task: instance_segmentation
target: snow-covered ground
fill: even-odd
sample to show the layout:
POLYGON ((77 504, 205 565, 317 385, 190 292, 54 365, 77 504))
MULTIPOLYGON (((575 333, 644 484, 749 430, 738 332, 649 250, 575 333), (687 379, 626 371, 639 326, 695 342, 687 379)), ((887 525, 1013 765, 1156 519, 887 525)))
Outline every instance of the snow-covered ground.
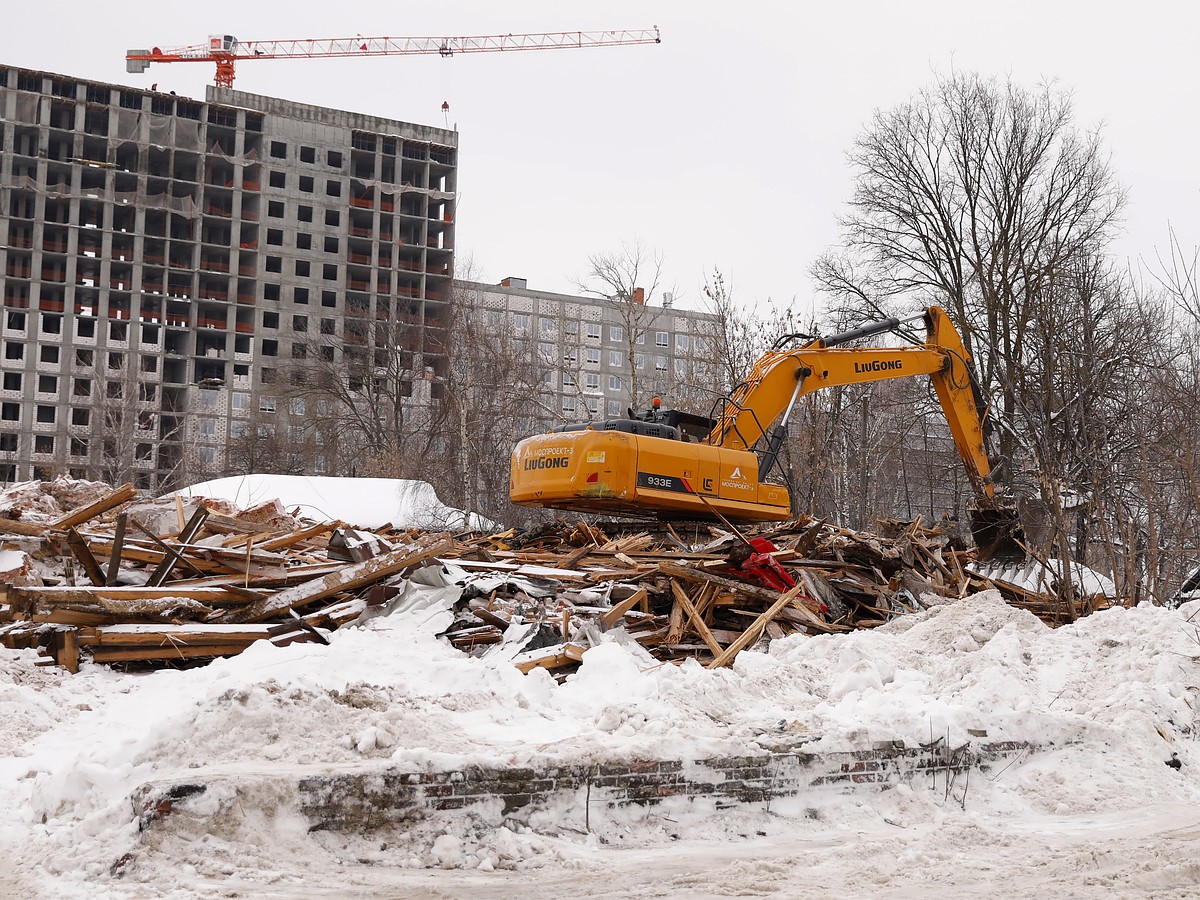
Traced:
POLYGON ((277 498, 288 511, 298 509, 301 516, 319 521, 341 520, 351 525, 366 528, 378 528, 388 524, 399 528, 450 529, 470 528, 480 530, 491 527, 491 523, 474 514, 470 515, 441 503, 431 485, 423 481, 398 479, 250 474, 215 479, 191 486, 179 492, 183 497, 207 497, 227 500, 245 508, 277 498))
POLYGON ((333 633, 331 645, 255 646, 241 656, 190 671, 129 675, 87 665, 75 676, 32 666, 33 654, 0 651, 0 854, 0 896, 318 896, 543 897, 810 896, 957 897, 969 892, 1054 896, 1200 896, 1200 753, 1194 740, 1200 685, 1199 607, 1110 609, 1054 631, 988 592, 860 633, 777 640, 766 653, 743 652, 730 670, 649 664, 638 649, 615 640, 587 651, 581 671, 560 686, 540 669, 523 676, 502 659, 469 659, 436 639, 429 609, 398 613, 333 633), (281 776, 385 764, 444 769, 476 762, 490 765, 712 756, 748 752, 783 732, 809 741, 809 749, 852 750, 880 740, 928 741, 931 732, 961 744, 970 730, 1051 747, 950 790, 922 782, 848 794, 831 787, 760 810, 721 811, 675 799, 658 808, 594 811, 588 834, 571 808, 548 810, 527 828, 481 825, 464 815, 362 837, 307 831, 281 776), (218 778, 258 785, 242 798, 242 816, 205 818, 203 831, 169 819, 139 837, 128 795, 149 780, 218 778))

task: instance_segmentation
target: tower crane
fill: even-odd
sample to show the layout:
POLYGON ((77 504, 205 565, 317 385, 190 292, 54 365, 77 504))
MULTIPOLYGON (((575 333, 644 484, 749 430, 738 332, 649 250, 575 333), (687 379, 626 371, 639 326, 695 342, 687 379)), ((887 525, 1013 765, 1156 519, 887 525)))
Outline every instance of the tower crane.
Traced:
POLYGON ((369 37, 252 41, 242 41, 231 35, 212 35, 206 43, 167 49, 132 49, 126 53, 127 73, 143 73, 151 63, 186 62, 208 62, 216 65, 214 82, 218 87, 233 88, 236 61, 269 59, 365 57, 400 55, 434 55, 449 57, 464 53, 579 48, 662 43, 657 26, 647 29, 633 30, 583 31, 450 37, 369 37))

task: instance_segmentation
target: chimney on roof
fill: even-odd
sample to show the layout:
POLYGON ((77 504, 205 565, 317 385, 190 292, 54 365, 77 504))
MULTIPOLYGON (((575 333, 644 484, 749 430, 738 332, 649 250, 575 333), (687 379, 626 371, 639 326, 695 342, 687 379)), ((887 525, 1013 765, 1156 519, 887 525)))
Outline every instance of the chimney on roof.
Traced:
POLYGON ((634 289, 632 301, 640 305, 645 305, 645 296, 644 289, 639 287, 634 289))
POLYGON ((500 286, 519 289, 527 289, 527 279, 519 277, 513 277, 506 277, 500 282, 500 286))

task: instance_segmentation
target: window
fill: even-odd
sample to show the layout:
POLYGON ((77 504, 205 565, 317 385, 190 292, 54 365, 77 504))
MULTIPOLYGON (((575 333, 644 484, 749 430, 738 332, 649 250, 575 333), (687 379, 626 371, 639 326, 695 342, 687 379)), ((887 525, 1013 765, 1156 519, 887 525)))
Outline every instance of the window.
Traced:
POLYGON ((655 332, 655 345, 658 347, 668 347, 668 336, 667 332, 655 332))
POLYGON ((588 412, 594 415, 599 413, 600 402, 599 399, 589 398, 587 401, 588 412))
POLYGON ((639 353, 634 356, 635 361, 635 365, 637 369, 645 369, 645 359, 644 355, 639 353))
POLYGON ((41 332, 44 334, 62 334, 62 316, 43 314, 41 318, 41 332))
POLYGON ((548 360, 552 360, 556 354, 556 348, 553 343, 541 342, 539 345, 539 351, 542 357, 548 360))
POLYGON ((561 406, 563 413, 575 413, 576 409, 576 401, 574 397, 568 397, 563 397, 561 406))
POLYGON ((90 409, 82 407, 76 407, 72 409, 71 421, 71 425, 76 426, 88 426, 90 422, 90 409))
POLYGON ((544 385, 553 387, 555 379, 555 375, 554 371, 549 369, 543 372, 542 381, 544 385))
POLYGON ((275 158, 287 159, 287 146, 285 142, 276 141, 272 141, 270 147, 270 155, 275 158))
POLYGON ((22 374, 14 372, 6 372, 3 376, 3 390, 10 391, 17 391, 21 390, 22 384, 22 374))
POLYGON ((578 350, 576 349, 570 348, 564 351, 564 362, 574 365, 578 363, 578 350))
POLYGON ((293 318, 292 330, 295 332, 306 332, 308 327, 308 317, 305 315, 294 315, 293 318))
POLYGON ((265 339, 262 342, 262 354, 266 356, 276 357, 278 353, 278 341, 265 339))
POLYGON ((283 242, 283 233, 281 229, 268 229, 267 234, 266 241, 268 245, 282 246, 283 242))
POLYGON ((281 273, 282 269, 282 261, 281 257, 273 256, 267 256, 265 268, 267 272, 274 273, 281 273))
POLYGON ((599 364, 600 360, 600 350, 597 348, 588 348, 586 351, 586 360, 588 364, 599 364))
POLYGON ((338 266, 335 264, 325 264, 323 267, 323 279, 327 281, 336 281, 338 278, 338 266))
POLYGON ((311 206, 299 205, 298 210, 297 217, 299 221, 306 222, 313 222, 313 209, 311 206))
POLYGON ((229 433, 231 437, 236 438, 244 437, 247 432, 247 423, 242 420, 236 420, 230 423, 229 433))
POLYGON ((620 376, 614 375, 609 375, 608 380, 608 386, 609 390, 618 391, 622 389, 622 380, 620 376))
POLYGON ((5 349, 5 358, 12 360, 19 360, 24 358, 24 345, 16 342, 6 342, 5 349))
POLYGON ((26 312, 9 311, 6 316, 8 329, 21 332, 25 331, 26 325, 26 312))
POLYGON ((277 284, 264 284, 264 300, 278 301, 281 295, 280 290, 280 286, 277 284))
POLYGON ((328 180, 327 183, 326 190, 327 196, 334 197, 341 197, 341 182, 336 180, 328 180))
POLYGON ((59 348, 55 346, 42 346, 40 352, 40 362, 47 363, 58 364, 60 355, 59 348))
POLYGON ((268 216, 272 218, 283 218, 285 214, 284 209, 284 203, 281 201, 270 201, 268 204, 268 216))
POLYGON ((20 421, 20 408, 19 404, 10 402, 0 404, 0 419, 7 421, 20 421))
POLYGON ((667 371, 667 357, 661 355, 656 357, 655 367, 657 371, 667 371))
POLYGON ((269 175, 269 185, 274 188, 286 188, 286 176, 284 172, 280 171, 271 171, 269 175))
POLYGON ((529 316, 525 314, 515 314, 513 317, 514 328, 518 331, 527 331, 529 327, 529 316))
POLYGON ((540 328, 543 333, 555 332, 555 323, 553 319, 545 317, 541 317, 540 320, 540 328))
POLYGON ((45 435, 39 435, 34 437, 34 453, 39 454, 52 454, 54 451, 54 437, 45 435))
POLYGON ((574 335, 578 333, 578 322, 569 319, 565 324, 564 329, 568 335, 574 335))
POLYGON ((77 349, 75 363, 76 367, 92 367, 94 359, 94 351, 87 349, 77 349))
POLYGON ((143 372, 152 373, 157 372, 158 366, 158 361, 156 357, 147 355, 143 355, 141 363, 141 368, 143 372))
POLYGON ((613 367, 620 367, 623 362, 623 354, 619 351, 610 351, 608 357, 609 365, 613 367))
POLYGON ((308 288, 298 287, 294 289, 293 295, 293 299, 296 304, 307 305, 309 301, 309 292, 308 288))
POLYGON ((328 151, 327 158, 328 165, 332 167, 339 168, 342 166, 343 155, 340 151, 328 151))
POLYGON ((707 353, 707 344, 703 336, 697 336, 694 340, 693 344, 694 346, 694 352, 698 355, 703 355, 707 353))
POLYGON ((308 163, 315 163, 315 148, 312 147, 302 146, 300 148, 299 155, 301 162, 308 163))
POLYGON ((339 249, 339 241, 337 237, 329 236, 324 239, 324 251, 327 253, 337 253, 339 249))
POLYGON ((499 310, 487 310, 487 324, 492 327, 498 327, 501 325, 502 317, 499 310))
POLYGON ((38 393, 58 393, 58 377, 50 375, 40 375, 38 381, 38 393))
POLYGON ((340 223, 340 213, 336 210, 326 210, 325 215, 325 224, 328 226, 337 227, 340 223))
POLYGON ((311 250, 312 236, 308 233, 301 232, 297 234, 296 243, 297 249, 304 250, 311 250))
POLYGON ((682 377, 687 375, 688 371, 688 365, 686 359, 675 358, 674 363, 674 370, 676 375, 682 377))
POLYGON ((598 390, 600 386, 600 375, 597 373, 590 372, 585 374, 585 388, 589 390, 598 390))
POLYGON ((675 348, 677 353, 687 351, 689 347, 689 336, 685 334, 677 334, 675 338, 675 348))
POLYGON ((299 179, 299 191, 306 193, 312 193, 314 189, 314 180, 312 176, 301 176, 299 179))
POLYGON ((239 392, 235 392, 232 396, 232 408, 236 411, 246 411, 249 407, 250 394, 239 392))
POLYGON ((81 438, 71 438, 70 443, 70 455, 76 457, 86 457, 88 454, 88 443, 87 439, 81 438))
POLYGON ((200 433, 205 436, 215 436, 217 433, 217 419, 213 416, 200 417, 200 433))
POLYGON ((621 404, 619 400, 611 399, 607 401, 607 414, 610 416, 617 416, 621 414, 621 404))
POLYGON ((336 308, 337 304, 337 294, 333 291, 322 291, 322 307, 336 308))
POLYGON ((14 433, 0 433, 0 452, 15 452, 17 449, 17 435, 14 433))
POLYGON ((590 339, 600 339, 602 327, 599 323, 589 323, 587 326, 587 337, 590 339))
POLYGON ((43 424, 53 424, 56 420, 56 407, 51 405, 37 405, 35 414, 36 422, 43 424))
POLYGON ((336 332, 336 320, 332 318, 322 318, 320 324, 320 332, 324 335, 334 335, 336 332))
POLYGON ((571 387, 575 386, 575 380, 572 374, 565 371, 562 376, 562 381, 563 387, 571 387))
POLYGON ((636 344, 640 346, 645 344, 645 333, 639 333, 636 338, 636 344))
POLYGON ((295 260, 295 275, 298 277, 307 277, 310 275, 311 265, 308 260, 295 260))
POLYGON ((619 325, 609 327, 609 334, 610 340, 615 341, 623 341, 625 337, 624 331, 624 327, 619 325))

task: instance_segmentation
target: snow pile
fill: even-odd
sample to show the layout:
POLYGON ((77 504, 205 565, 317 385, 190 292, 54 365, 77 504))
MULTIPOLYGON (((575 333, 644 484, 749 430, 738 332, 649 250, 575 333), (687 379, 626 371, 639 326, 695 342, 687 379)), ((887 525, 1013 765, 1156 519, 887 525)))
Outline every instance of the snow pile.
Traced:
MULTIPOLYGON (((732 669, 709 671, 695 664, 648 666, 640 650, 613 640, 586 652, 581 670, 560 686, 542 669, 523 676, 501 658, 466 658, 435 637, 429 608, 413 608, 333 633, 330 646, 257 644, 240 656, 196 669, 129 676, 86 664, 77 677, 33 668, 31 655, 0 651, 0 792, 9 815, 0 827, 0 851, 23 870, 56 875, 58 888, 81 891, 139 843, 128 797, 137 786, 153 780, 287 776, 375 765, 446 769, 470 765, 533 765, 744 754, 791 739, 811 750, 846 750, 897 739, 913 744, 948 735, 952 744, 1009 739, 1044 743, 1049 749, 978 785, 973 777, 964 810, 908 786, 850 801, 833 790, 774 808, 776 818, 757 812, 724 817, 700 806, 668 805, 662 815, 634 809, 606 813, 607 841, 672 842, 671 834, 719 840, 739 834, 872 827, 881 820, 936 824, 950 818, 963 841, 1048 817, 1132 814, 1152 803, 1187 806, 1200 800, 1200 755, 1195 744, 1200 638, 1188 619, 1200 607, 1111 609, 1054 631, 988 592, 868 631, 775 641, 767 653, 742 652, 732 669)), ((389 848, 347 836, 312 837, 286 791, 235 800, 258 811, 219 834, 187 833, 187 819, 145 839, 158 854, 131 865, 127 877, 163 887, 179 876, 304 879, 331 863, 289 870, 287 862, 326 853, 340 865, 523 868, 532 865, 581 865, 596 849, 595 836, 553 834, 556 811, 547 811, 541 835, 508 827, 479 832, 430 822, 391 836, 389 848)), ((206 803, 219 804, 222 791, 215 787, 206 803)))
POLYGON ((339 520, 362 528, 379 528, 388 524, 400 528, 484 530, 493 527, 492 523, 475 514, 469 514, 442 504, 431 485, 422 481, 397 479, 251 474, 217 479, 194 485, 179 492, 184 498, 203 497, 224 499, 243 507, 251 507, 272 499, 279 499, 288 510, 298 509, 303 516, 318 521, 339 520))

